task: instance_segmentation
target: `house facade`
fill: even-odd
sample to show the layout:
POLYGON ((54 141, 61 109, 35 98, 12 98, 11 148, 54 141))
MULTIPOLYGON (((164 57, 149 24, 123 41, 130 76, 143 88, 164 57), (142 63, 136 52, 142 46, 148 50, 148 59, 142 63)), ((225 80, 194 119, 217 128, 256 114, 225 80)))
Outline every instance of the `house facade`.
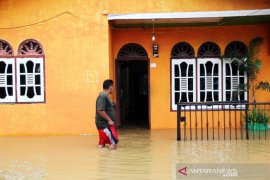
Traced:
MULTIPOLYGON (((261 47, 262 71, 259 75, 258 80, 270 81, 268 73, 270 65, 270 2, 265 0, 252 1, 248 0, 235 1, 231 0, 188 1, 184 0, 135 1, 113 0, 100 1, 96 0, 86 1, 54 1, 50 0, 42 1, 25 1, 5 0, 0 2, 0 135, 55 135, 96 133, 95 121, 95 101, 98 94, 102 89, 103 80, 110 78, 114 80, 115 88, 112 98, 116 105, 118 123, 119 127, 138 126, 153 129, 176 128, 176 103, 180 100, 189 102, 212 101, 231 101, 235 88, 239 84, 247 81, 245 74, 232 64, 222 57, 227 53, 238 53, 244 56, 247 52, 249 42, 256 37, 261 37, 265 40, 261 47)), ((257 92, 257 101, 270 102, 270 94, 257 92)), ((248 100, 249 94, 243 93, 237 96, 238 100, 248 100)))

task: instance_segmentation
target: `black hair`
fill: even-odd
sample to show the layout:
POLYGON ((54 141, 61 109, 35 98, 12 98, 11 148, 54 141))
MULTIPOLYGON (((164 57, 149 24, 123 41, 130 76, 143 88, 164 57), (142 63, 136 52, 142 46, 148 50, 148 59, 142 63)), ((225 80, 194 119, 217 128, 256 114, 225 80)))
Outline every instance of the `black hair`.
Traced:
POLYGON ((104 81, 103 84, 103 89, 107 90, 107 89, 111 88, 109 87, 113 85, 113 81, 110 79, 108 79, 104 81))

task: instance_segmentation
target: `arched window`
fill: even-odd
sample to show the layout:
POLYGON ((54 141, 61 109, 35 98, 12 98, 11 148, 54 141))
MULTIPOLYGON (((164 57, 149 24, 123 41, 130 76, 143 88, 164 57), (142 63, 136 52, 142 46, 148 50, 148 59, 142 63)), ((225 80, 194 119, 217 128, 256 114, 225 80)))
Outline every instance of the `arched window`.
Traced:
POLYGON ((21 43, 18 50, 18 55, 28 55, 26 56, 35 55, 33 56, 40 55, 44 55, 43 52, 42 46, 41 45, 38 41, 31 39, 27 40, 26 40, 21 43))
POLYGON ((10 44, 6 41, 4 40, 0 40, 0 103, 13 103, 16 101, 15 92, 15 69, 14 64, 15 66, 15 60, 13 54, 13 49, 10 44))
POLYGON ((243 68, 238 62, 241 61, 245 61, 247 56, 248 51, 247 47, 243 42, 237 41, 233 41, 226 46, 224 55, 223 64, 223 70, 224 74, 223 79, 223 97, 224 101, 232 101, 247 100, 247 93, 243 90, 239 90, 239 85, 243 85, 247 83, 247 78, 243 68))
POLYGON ((194 58, 195 56, 194 50, 192 46, 189 44, 185 42, 180 42, 173 46, 173 47, 171 51, 171 58, 178 59, 194 58))
POLYGON ((177 103, 181 101, 184 102, 195 102, 196 100, 196 87, 195 89, 196 84, 195 75, 196 75, 195 71, 195 67, 196 63, 195 62, 194 51, 193 47, 189 44, 185 42, 180 42, 175 45, 174 46, 171 51, 171 88, 172 90, 171 95, 172 103, 171 101, 171 106, 172 110, 176 110, 177 106, 177 103))
POLYGON ((13 49, 9 43, 7 41, 3 40, 0 39, 0 56, 7 56, 5 57, 13 56, 13 49))
POLYGON ((137 60, 148 60, 148 55, 146 51, 141 45, 134 43, 130 43, 125 45, 119 50, 117 57, 118 60, 130 60, 128 59, 137 60))
POLYGON ((198 54, 198 63, 197 70, 198 74, 197 78, 198 84, 198 101, 204 102, 209 101, 221 101, 222 98, 221 93, 221 84, 222 86, 221 79, 221 61, 220 56, 221 58, 221 52, 219 47, 216 43, 212 42, 205 42, 199 47, 198 54))
POLYGON ((19 58, 18 56, 16 65, 17 71, 17 96, 18 102, 45 102, 44 93, 44 52, 42 46, 38 41, 31 39, 23 41, 19 46, 18 51, 19 58))
POLYGON ((221 52, 219 47, 216 43, 212 42, 207 42, 203 43, 199 48, 198 53, 198 58, 220 58, 221 56, 221 52))
POLYGON ((227 57, 232 56, 234 58, 246 58, 247 56, 248 51, 247 47, 243 42, 239 41, 234 41, 230 43, 226 46, 224 54, 226 58, 227 57))

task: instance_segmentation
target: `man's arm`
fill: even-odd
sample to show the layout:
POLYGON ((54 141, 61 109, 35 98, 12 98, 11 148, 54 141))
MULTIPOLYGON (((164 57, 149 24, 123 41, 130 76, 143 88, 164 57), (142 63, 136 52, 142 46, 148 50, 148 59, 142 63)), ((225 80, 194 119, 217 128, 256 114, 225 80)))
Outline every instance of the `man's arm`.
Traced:
POLYGON ((107 121, 108 121, 109 126, 110 125, 114 125, 114 123, 104 110, 99 110, 97 111, 99 115, 107 121))

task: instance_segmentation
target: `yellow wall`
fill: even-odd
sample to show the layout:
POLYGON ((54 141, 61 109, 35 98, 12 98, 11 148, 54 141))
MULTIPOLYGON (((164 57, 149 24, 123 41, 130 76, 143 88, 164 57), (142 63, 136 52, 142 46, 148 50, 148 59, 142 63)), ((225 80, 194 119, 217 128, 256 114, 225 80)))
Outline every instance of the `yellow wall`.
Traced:
POLYGON ((36 39, 42 43, 45 52, 46 94, 46 104, 30 104, 0 105, 0 135, 11 134, 68 134, 91 133, 95 132, 94 120, 95 108, 95 99, 102 86, 102 80, 108 78, 109 74, 108 64, 109 60, 108 32, 107 17, 100 14, 100 10, 103 9, 103 5, 100 1, 84 3, 63 1, 15 1, 1 2, 1 6, 0 27, 11 27, 34 23, 54 16, 66 11, 75 12, 83 18, 90 21, 87 21, 65 14, 58 17, 47 22, 24 28, 12 29, 0 29, 0 39, 5 39, 12 45, 15 52, 23 40, 30 38, 36 39), (91 23, 105 24, 105 27, 91 23))
MULTIPOLYGON (((153 0, 146 1, 136 0, 131 1, 121 0, 46 0, 41 1, 23 0, 1 0, 0 5, 0 38, 8 41, 13 46, 15 53, 21 41, 31 38, 36 39, 43 44, 45 53, 46 79, 46 104, 30 104, 0 105, 0 135, 78 134, 83 133, 96 133, 94 122, 95 110, 95 99, 102 86, 102 81, 109 77, 114 78, 114 58, 118 50, 122 45, 131 41, 137 41, 147 49, 149 56, 151 52, 151 34, 149 30, 110 31, 107 19, 106 13, 164 12, 194 11, 248 9, 269 8, 270 2, 261 0, 255 2, 251 0, 221 0, 217 1, 211 0, 161 0, 157 1, 153 0), (141 35, 141 39, 136 39, 130 34, 141 35), (16 28, 25 25, 31 25, 26 27, 16 28)), ((206 28, 205 32, 206 36, 200 34, 195 41, 192 37, 199 29, 176 28, 167 30, 173 34, 168 34, 166 29, 157 30, 165 33, 156 35, 160 46, 160 58, 149 60, 157 63, 157 69, 151 69, 151 104, 152 128, 160 128, 175 127, 175 113, 170 113, 169 106, 170 93, 169 88, 169 51, 173 44, 185 38, 197 50, 200 43, 212 39, 223 48, 228 43, 230 39, 235 40, 237 34, 232 31, 230 26, 222 28, 206 28), (159 84, 161 78, 164 84, 159 84), (161 77, 160 73, 166 74, 161 77)), ((246 42, 256 35, 267 36, 267 26, 250 26, 248 31, 243 27, 235 27, 235 32, 245 32, 246 36, 239 38, 246 42)), ((263 59, 270 58, 266 53, 266 44, 261 55, 263 59)), ((266 64, 260 77, 266 77, 266 64)), ((258 97, 258 100, 270 100, 265 98, 258 97)))

